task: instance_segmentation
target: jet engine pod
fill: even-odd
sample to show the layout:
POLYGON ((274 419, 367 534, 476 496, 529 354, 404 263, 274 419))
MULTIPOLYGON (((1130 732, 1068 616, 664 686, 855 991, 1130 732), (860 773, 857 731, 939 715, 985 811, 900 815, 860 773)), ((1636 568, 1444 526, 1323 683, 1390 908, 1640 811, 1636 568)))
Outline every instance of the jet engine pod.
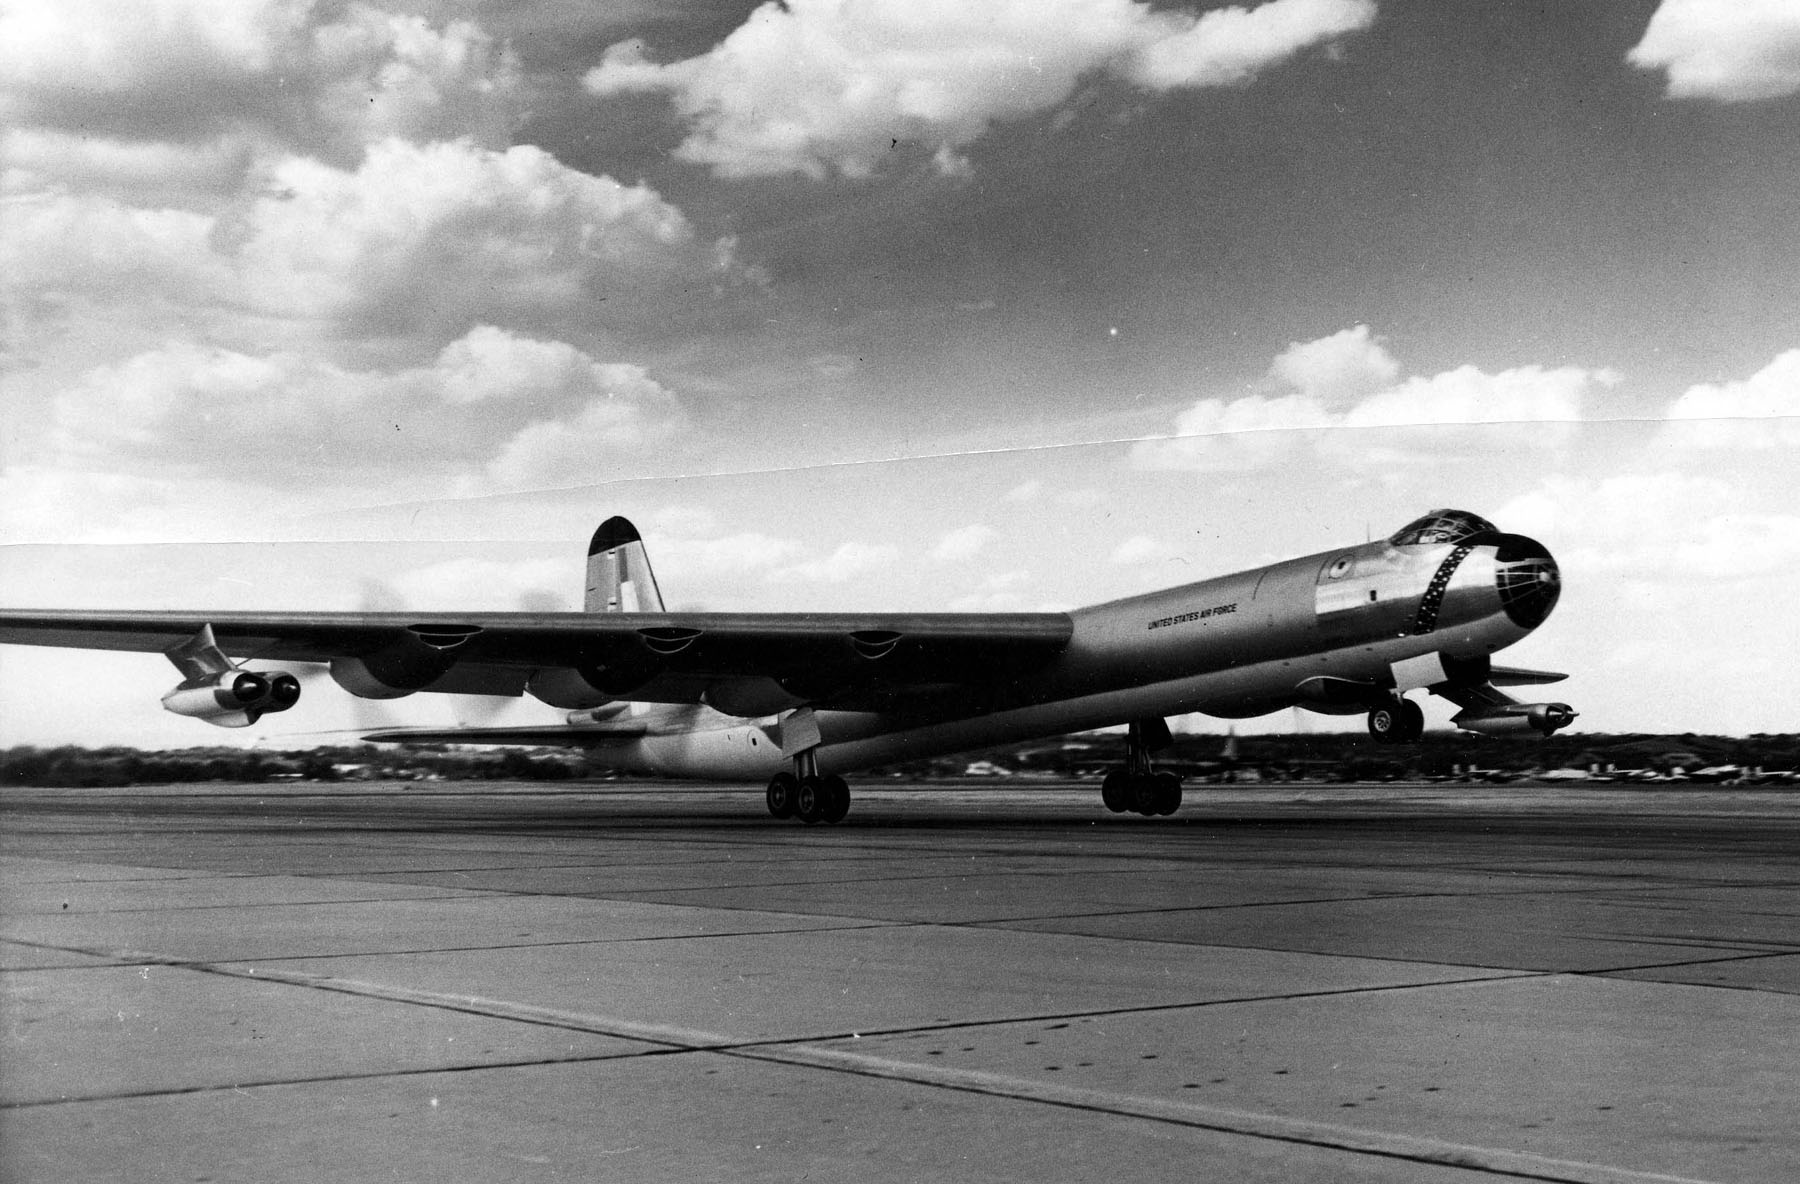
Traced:
POLYGON ((297 677, 290 673, 277 671, 266 675, 269 685, 269 692, 267 698, 260 706, 260 710, 265 713, 285 711, 294 706, 299 700, 301 693, 301 685, 297 677))
POLYGON ((1535 732, 1547 737, 1572 723, 1578 716, 1567 703, 1537 703, 1533 704, 1512 704, 1466 709, 1453 717, 1452 722, 1461 728, 1492 736, 1514 735, 1535 732))
POLYGON ((265 674, 233 667, 213 674, 183 682, 163 696, 162 703, 167 711, 224 727, 242 727, 250 725, 266 713, 283 711, 293 706, 300 696, 300 683, 292 674, 278 671, 265 674))
POLYGON ((161 700, 165 709, 179 715, 210 720, 220 716, 244 712, 269 694, 270 686, 268 679, 253 672, 232 668, 204 678, 186 681, 169 691, 161 700))

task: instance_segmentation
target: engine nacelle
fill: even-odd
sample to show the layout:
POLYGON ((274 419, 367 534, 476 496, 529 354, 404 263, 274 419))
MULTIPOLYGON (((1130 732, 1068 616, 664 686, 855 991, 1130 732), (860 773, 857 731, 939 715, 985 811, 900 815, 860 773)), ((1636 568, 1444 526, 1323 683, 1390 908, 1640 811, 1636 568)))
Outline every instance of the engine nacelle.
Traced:
POLYGON ((531 677, 527 685, 527 692, 550 706, 577 711, 602 707, 616 701, 616 697, 598 688, 586 678, 583 670, 564 667, 538 670, 531 677))
POLYGON ((184 681, 162 697, 162 704, 168 711, 223 727, 246 727, 265 714, 287 710, 299 700, 301 688, 298 679, 286 672, 261 673, 233 667, 214 674, 184 681))
POLYGON ((1569 705, 1562 703, 1538 703, 1534 704, 1510 704, 1480 709, 1468 709, 1457 714, 1452 720, 1458 727, 1492 736, 1517 735, 1534 732, 1546 737, 1571 724, 1578 716, 1569 705))
POLYGON ((342 688, 359 697, 371 699, 392 699, 406 696, 429 686, 445 675, 456 664, 460 650, 481 631, 478 626, 460 625, 411 625, 383 647, 365 655, 335 657, 330 662, 330 675, 342 688))

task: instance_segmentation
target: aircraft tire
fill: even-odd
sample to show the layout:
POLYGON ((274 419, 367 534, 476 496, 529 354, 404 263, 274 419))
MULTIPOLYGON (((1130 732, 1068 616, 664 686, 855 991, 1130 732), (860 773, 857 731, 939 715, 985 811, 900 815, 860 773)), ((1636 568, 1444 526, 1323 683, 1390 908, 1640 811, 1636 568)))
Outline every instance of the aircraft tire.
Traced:
POLYGON ((1384 744, 1410 744, 1425 734, 1425 713, 1410 699, 1395 699, 1393 702, 1369 712, 1369 735, 1384 744))
POLYGON ((1146 817, 1156 814, 1159 798, 1158 775, 1154 774, 1132 776, 1129 782, 1129 806, 1132 811, 1146 817))
POLYGON ((1182 800, 1182 788, 1180 779, 1174 774, 1165 772, 1156 774, 1151 778, 1155 786, 1155 803, 1153 814, 1160 816, 1171 816, 1180 808, 1182 800))
POLYGON ((766 794, 766 803, 770 814, 777 819, 790 819, 795 815, 798 783, 795 777, 788 773, 779 773, 770 781, 766 794))
POLYGON ((795 801, 795 815, 802 822, 808 825, 817 824, 823 817, 828 798, 819 778, 807 777, 799 780, 795 801))
POLYGON ((820 816, 827 824, 837 824, 845 818, 850 808, 851 798, 850 788, 843 778, 836 775, 827 775, 821 779, 821 787, 826 802, 820 816))
POLYGON ((1129 777, 1123 769, 1116 769, 1107 774, 1103 780, 1101 790, 1102 801, 1108 810, 1115 813, 1122 813, 1128 808, 1130 797, 1128 789, 1129 777))

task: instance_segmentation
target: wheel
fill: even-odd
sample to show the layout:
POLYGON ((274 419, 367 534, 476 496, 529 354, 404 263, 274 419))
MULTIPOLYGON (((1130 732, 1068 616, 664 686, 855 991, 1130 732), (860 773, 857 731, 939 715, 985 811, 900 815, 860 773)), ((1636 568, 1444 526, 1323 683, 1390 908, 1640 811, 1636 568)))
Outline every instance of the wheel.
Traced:
POLYGON ((1124 770, 1118 769, 1108 773, 1103 780, 1101 791, 1103 803, 1109 811, 1116 813, 1125 811, 1129 805, 1128 776, 1124 770))
POLYGON ((1424 728, 1423 711, 1417 704, 1403 698, 1397 698, 1393 703, 1371 710, 1368 719, 1368 730, 1375 739, 1384 743, 1409 743, 1418 740, 1422 735, 1424 728))
POLYGON ((1153 775, 1152 780, 1155 791, 1155 805, 1153 813, 1160 816, 1173 815, 1180 807, 1182 800, 1182 788, 1180 778, 1172 773, 1164 772, 1153 775))
POLYGON ((794 816, 796 808, 797 781, 790 773, 780 773, 770 780, 766 794, 766 802, 770 814, 777 819, 787 819, 794 816))
POLYGON ((817 823, 822 819, 828 798, 819 779, 815 777, 806 777, 799 780, 795 801, 795 815, 804 823, 810 825, 817 823))
POLYGON ((1144 816, 1151 816, 1156 813, 1159 789, 1156 774, 1132 775, 1129 781, 1129 806, 1135 812, 1144 816))
POLYGON ((1421 739, 1424 729, 1424 719, 1422 710, 1419 705, 1409 700, 1402 699, 1399 705, 1400 725, 1396 739, 1400 742, 1410 743, 1421 739))
POLYGON ((851 796, 849 787, 843 778, 835 775, 827 775, 821 779, 821 787, 825 800, 821 815, 823 821, 830 824, 840 823, 847 814, 850 806, 851 796))

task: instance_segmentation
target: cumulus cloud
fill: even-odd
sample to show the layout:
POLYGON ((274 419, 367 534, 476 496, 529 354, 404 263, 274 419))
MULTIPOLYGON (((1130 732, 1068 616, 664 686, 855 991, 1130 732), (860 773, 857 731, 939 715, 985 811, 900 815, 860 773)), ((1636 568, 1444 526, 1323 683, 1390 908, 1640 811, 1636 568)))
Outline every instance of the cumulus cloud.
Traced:
POLYGON ((251 145, 239 140, 219 139, 188 143, 111 138, 45 129, 16 127, 0 132, 0 192, 15 194, 44 194, 62 187, 85 193, 101 193, 133 199, 139 204, 176 204, 204 196, 231 194, 242 182, 255 158, 251 145))
MULTIPOLYGON (((365 5, 351 5, 339 20, 312 28, 307 49, 316 92, 308 111, 326 148, 334 136, 341 151, 387 137, 421 140, 468 138, 487 146, 503 146, 525 114, 526 97, 517 63, 512 53, 471 20, 452 20, 439 29, 418 15, 396 14, 365 5)), ((305 144, 307 128, 296 140, 305 144)))
POLYGON ((1022 609, 1026 604, 1025 592, 1031 586, 1032 578, 1030 571, 1025 569, 1014 569, 987 577, 971 591, 951 599, 947 607, 952 611, 965 612, 997 612, 1022 609))
POLYGON ((1664 0, 1651 19, 1641 40, 1626 55, 1629 63, 1640 68, 1666 70, 1669 98, 1742 102, 1781 97, 1800 91, 1800 8, 1788 0, 1664 0))
POLYGON ((10 3, 0 9, 0 89, 9 118, 93 126, 104 132, 145 130, 160 127, 192 138, 221 116, 222 100, 254 102, 255 83, 275 65, 281 47, 301 35, 310 5, 291 0, 66 0, 56 4, 10 3), (180 102, 198 95, 213 96, 215 104, 180 102), (133 99, 145 109, 134 115, 133 99))
POLYGON ((595 483, 620 475, 620 457, 672 436, 683 422, 673 396, 636 366, 617 365, 596 368, 592 378, 595 388, 573 416, 537 421, 518 431, 486 468, 491 479, 511 489, 595 483))
POLYGON ((446 347, 430 365, 392 371, 347 369, 308 354, 283 352, 259 356, 181 342, 93 370, 57 401, 54 445, 59 455, 86 468, 184 473, 274 486, 326 472, 451 479, 469 465, 484 465, 491 480, 504 484, 570 484, 593 479, 595 465, 674 432, 684 420, 678 400, 637 366, 599 363, 565 344, 525 339, 485 327, 446 347))
POLYGON ((534 146, 492 151, 465 139, 420 145, 393 138, 374 145, 353 170, 294 155, 271 165, 264 187, 220 215, 175 209, 141 209, 106 196, 47 193, 14 197, 0 233, 1 286, 27 300, 74 287, 95 300, 134 306, 160 297, 186 304, 234 305, 281 317, 311 320, 339 336, 417 334, 443 342, 482 322, 555 330, 573 325, 654 326, 666 310, 659 293, 682 300, 738 276, 730 242, 701 242, 681 212, 651 188, 575 171, 534 146))
POLYGON ((1313 341, 1293 343, 1271 363, 1270 376, 1311 399, 1335 406, 1386 389, 1399 377, 1400 365, 1373 335, 1367 325, 1359 325, 1313 341))
POLYGON ((831 555, 791 565, 775 572, 773 578, 784 581, 840 583, 890 567, 899 560, 899 548, 892 544, 874 544, 852 541, 840 545, 831 555))
POLYGON ((628 186, 568 168, 540 149, 522 145, 497 153, 461 140, 422 145, 390 139, 374 146, 353 172, 302 158, 289 158, 273 171, 270 190, 219 230, 255 302, 283 311, 309 311, 393 331, 465 327, 476 320, 553 317, 574 301, 631 293, 662 282, 671 268, 691 278, 713 274, 718 261, 711 247, 696 244, 686 217, 646 185, 628 186))
POLYGON ((992 539, 996 533, 993 528, 983 524, 972 524, 949 532, 942 537, 932 552, 932 559, 944 562, 955 562, 967 560, 980 553, 992 539))
POLYGON ((1121 542, 1108 557, 1111 563, 1126 566, 1140 566, 1165 562, 1176 557, 1177 552, 1164 541, 1145 535, 1134 535, 1121 542))
POLYGON ((406 571, 388 578, 382 589, 392 594, 396 607, 411 611, 470 611, 480 609, 504 611, 520 608, 526 601, 538 606, 532 611, 574 611, 579 571, 564 558, 521 562, 464 557, 406 571))
POLYGON ((1355 461, 1378 455, 1383 460, 1403 463, 1440 454, 1450 440, 1443 429, 1482 424, 1482 447, 1537 448, 1559 445, 1583 416, 1587 400, 1596 389, 1617 383, 1620 375, 1608 369, 1526 366, 1490 373, 1468 365, 1430 376, 1399 378, 1400 366, 1364 325, 1315 340, 1291 345, 1270 366, 1269 383, 1296 393, 1201 399, 1177 418, 1171 437, 1140 442, 1132 451, 1133 463, 1142 468, 1240 472, 1290 462, 1306 447, 1318 455, 1355 461), (1346 443, 1343 429, 1379 429, 1380 436, 1360 433, 1346 443))
POLYGON ((675 577, 676 581, 697 583, 704 579, 765 573, 796 560, 803 550, 797 541, 756 531, 742 531, 717 537, 695 538, 659 534, 654 540, 652 557, 658 571, 675 577))
POLYGON ((1747 380, 1695 385, 1676 400, 1667 413, 1669 422, 1661 436, 1662 444, 1679 447, 1767 449, 1800 447, 1800 350, 1787 350, 1747 380))
POLYGON ((442 15, 474 7, 305 0, 0 0, 0 298, 10 334, 0 365, 56 371, 31 397, 33 464, 5 472, 9 505, 52 503, 76 487, 103 491, 82 510, 94 523, 181 519, 157 499, 233 506, 307 504, 389 494, 396 478, 441 493, 580 483, 644 467, 687 422, 681 401, 641 367, 611 360, 622 341, 665 333, 670 310, 760 276, 737 262, 734 239, 705 240, 654 188, 577 171, 537 147, 508 145, 531 100, 514 54, 475 22, 442 15), (97 477, 128 475, 136 494, 97 477))
POLYGON ((612 45, 584 82, 597 95, 665 91, 690 131, 677 154, 726 176, 839 173, 854 178, 870 176, 898 143, 922 144, 945 173, 966 173, 969 164, 959 152, 996 123, 1052 108, 1073 94, 1083 77, 1099 70, 1153 91, 1239 84, 1307 49, 1328 44, 1372 23, 1374 0, 1285 0, 1206 13, 1157 12, 1133 0, 1061 0, 1029 5, 979 6, 939 0, 794 0, 764 4, 707 54, 667 64, 654 63, 639 40, 612 45))
POLYGON ((1791 570, 1800 559, 1800 515, 1769 512, 1748 506, 1744 490, 1731 479, 1670 472, 1641 472, 1600 479, 1554 477, 1500 509, 1496 518, 1516 529, 1549 542, 1574 584, 1582 573, 1652 584, 1669 585, 1755 578, 1791 570))
POLYGON ((109 138, 190 144, 231 138, 350 162, 366 142, 392 135, 418 139, 470 136, 489 146, 502 146, 525 113, 527 99, 513 55, 473 22, 457 19, 438 26, 417 15, 388 12, 369 4, 324 5, 302 0, 59 0, 54 4, 14 3, 0 8, 0 111, 15 125, 109 138))
POLYGON ((1231 7, 1209 11, 1194 19, 1184 15, 1158 14, 1159 35, 1147 38, 1126 60, 1124 71, 1133 82, 1158 90, 1186 87, 1226 86, 1246 83, 1266 68, 1310 48, 1368 27, 1377 11, 1372 0, 1276 0, 1251 9, 1231 7))
POLYGON ((1342 420, 1346 427, 1394 427, 1423 425, 1521 423, 1566 423, 1580 420, 1586 396, 1597 386, 1611 386, 1620 379, 1616 372, 1573 367, 1546 368, 1528 365, 1491 374, 1469 365, 1428 377, 1412 377, 1394 388, 1376 393, 1353 408, 1342 420))
POLYGON ((78 0, 45 4, 0 2, 0 258, 4 295, 31 327, 88 310, 124 310, 134 321, 183 326, 183 311, 278 319, 285 332, 331 338, 420 335, 434 348, 482 322, 557 334, 667 323, 658 292, 711 293, 724 276, 756 281, 755 269, 737 267, 732 239, 701 242, 683 214, 650 187, 578 172, 536 147, 507 146, 530 101, 518 65, 506 46, 472 21, 391 11, 355 0, 78 0))
POLYGON ((1299 434, 1331 426, 1334 418, 1320 401, 1303 395, 1273 397, 1251 395, 1232 400, 1215 398, 1201 399, 1177 418, 1171 438, 1147 441, 1134 446, 1132 457, 1138 467, 1154 469, 1190 469, 1206 471, 1235 471, 1253 469, 1280 461, 1300 444, 1299 434))
POLYGON ((35 307, 55 307, 72 297, 81 296, 135 306, 150 302, 174 302, 185 305, 214 303, 230 290, 234 279, 230 265, 210 248, 214 219, 188 210, 135 208, 103 195, 20 194, 5 199, 0 219, 0 292, 14 310, 29 311, 35 307))
MULTIPOLYGON (((64 543, 76 540, 89 543, 117 543, 145 539, 208 537, 214 524, 208 520, 212 499, 197 496, 202 491, 190 488, 179 497, 173 495, 168 482, 133 473, 113 470, 77 471, 60 466, 50 457, 34 457, 31 463, 8 465, 0 471, 0 537, 7 544, 64 543)), ((60 593, 67 599, 86 591, 79 583, 58 589, 53 576, 42 599, 47 604, 60 593)))

